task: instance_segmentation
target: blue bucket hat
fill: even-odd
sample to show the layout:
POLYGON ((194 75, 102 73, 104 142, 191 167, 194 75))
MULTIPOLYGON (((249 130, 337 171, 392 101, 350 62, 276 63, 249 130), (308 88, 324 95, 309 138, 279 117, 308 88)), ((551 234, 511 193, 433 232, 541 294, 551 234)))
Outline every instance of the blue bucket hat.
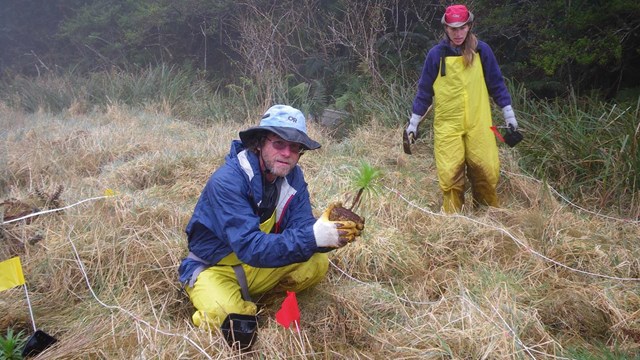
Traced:
POLYGON ((274 105, 267 110, 263 116, 258 126, 247 129, 238 133, 243 143, 247 144, 249 140, 258 134, 268 131, 273 133, 279 136, 286 141, 298 143, 302 145, 307 149, 312 150, 320 148, 320 144, 308 137, 305 117, 301 111, 288 105, 274 105))

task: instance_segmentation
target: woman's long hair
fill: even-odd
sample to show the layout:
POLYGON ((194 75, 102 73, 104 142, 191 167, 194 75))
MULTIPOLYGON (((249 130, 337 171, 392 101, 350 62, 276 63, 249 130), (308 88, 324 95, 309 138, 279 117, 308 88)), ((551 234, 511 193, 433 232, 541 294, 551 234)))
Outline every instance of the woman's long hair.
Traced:
MULTIPOLYGON (((478 39, 472 31, 473 25, 469 23, 469 30, 467 36, 465 40, 460 47, 463 59, 463 63, 466 68, 473 64, 474 55, 477 49, 478 39)), ((445 31, 444 37, 447 41, 451 41, 445 31)))

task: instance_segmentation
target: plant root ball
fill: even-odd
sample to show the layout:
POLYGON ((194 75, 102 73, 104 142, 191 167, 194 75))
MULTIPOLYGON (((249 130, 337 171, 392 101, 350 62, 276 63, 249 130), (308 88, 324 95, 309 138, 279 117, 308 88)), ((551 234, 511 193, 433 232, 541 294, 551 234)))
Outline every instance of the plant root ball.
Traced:
POLYGON ((352 211, 348 209, 341 206, 336 206, 332 208, 330 213, 328 217, 330 221, 352 221, 356 223, 358 229, 364 229, 365 219, 352 211))

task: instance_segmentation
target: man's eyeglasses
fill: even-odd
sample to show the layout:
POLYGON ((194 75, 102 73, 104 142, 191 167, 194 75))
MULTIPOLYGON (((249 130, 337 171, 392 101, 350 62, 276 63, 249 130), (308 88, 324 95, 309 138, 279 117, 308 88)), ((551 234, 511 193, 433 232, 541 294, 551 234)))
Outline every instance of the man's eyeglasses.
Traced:
POLYGON ((271 140, 273 139, 267 137, 266 140, 270 141, 271 142, 274 149, 279 151, 283 150, 287 147, 289 147, 290 152, 298 154, 303 154, 306 149, 300 144, 296 143, 293 143, 282 140, 271 140))

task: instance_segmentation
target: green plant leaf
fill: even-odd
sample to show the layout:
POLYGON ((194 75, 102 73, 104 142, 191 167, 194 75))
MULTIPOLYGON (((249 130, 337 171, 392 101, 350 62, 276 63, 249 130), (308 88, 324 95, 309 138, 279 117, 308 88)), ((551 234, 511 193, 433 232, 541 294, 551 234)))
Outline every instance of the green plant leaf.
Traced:
POLYGON ((350 209, 354 211, 358 208, 363 199, 370 198, 371 195, 379 193, 379 181, 382 176, 382 170, 372 166, 367 162, 363 160, 355 171, 352 176, 352 183, 354 188, 357 189, 357 194, 353 201, 350 209))

